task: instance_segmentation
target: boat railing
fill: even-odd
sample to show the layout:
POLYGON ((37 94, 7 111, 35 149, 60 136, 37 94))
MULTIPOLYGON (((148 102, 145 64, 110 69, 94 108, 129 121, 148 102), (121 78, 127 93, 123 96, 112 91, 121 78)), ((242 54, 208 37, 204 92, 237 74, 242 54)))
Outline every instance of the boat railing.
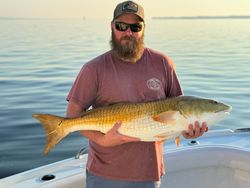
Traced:
POLYGON ((82 159, 84 154, 88 153, 88 146, 85 146, 81 148, 77 153, 75 157, 75 159, 82 159))
POLYGON ((250 128, 239 128, 234 130, 235 133, 246 132, 250 132, 250 128))

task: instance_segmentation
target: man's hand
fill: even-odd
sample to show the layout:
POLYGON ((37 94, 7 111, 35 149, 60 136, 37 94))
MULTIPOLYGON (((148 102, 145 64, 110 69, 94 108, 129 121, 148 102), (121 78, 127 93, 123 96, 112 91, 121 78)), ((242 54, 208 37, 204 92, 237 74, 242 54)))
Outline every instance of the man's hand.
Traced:
POLYGON ((201 126, 200 125, 198 121, 197 120, 194 124, 194 127, 193 124, 189 124, 188 126, 188 130, 186 131, 182 131, 183 138, 184 136, 187 139, 193 139, 203 135, 205 131, 206 133, 208 130, 208 128, 206 122, 203 122, 201 126))
POLYGON ((110 147, 123 144, 125 143, 141 141, 139 140, 141 139, 137 138, 123 135, 118 132, 118 129, 121 127, 122 123, 123 122, 117 121, 114 126, 104 135, 97 140, 97 143, 102 146, 106 147, 110 147))

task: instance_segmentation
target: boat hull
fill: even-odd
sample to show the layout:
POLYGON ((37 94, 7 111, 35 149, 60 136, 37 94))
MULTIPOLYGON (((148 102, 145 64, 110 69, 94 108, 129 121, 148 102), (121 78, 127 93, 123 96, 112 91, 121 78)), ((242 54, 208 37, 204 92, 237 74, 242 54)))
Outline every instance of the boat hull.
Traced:
MULTIPOLYGON (((207 133, 194 142, 183 140, 181 146, 177 149, 174 142, 167 142, 164 146, 164 159, 166 170, 166 174, 162 177, 161 184, 161 188, 169 187, 202 188, 220 187, 221 188, 250 188, 250 132, 235 132, 228 130, 224 130, 220 131, 211 131, 207 133)), ((72 158, 61 161, 28 171, 8 177, 0 180, 0 187, 9 188, 7 187, 16 188, 23 187, 30 188, 34 187, 51 188, 69 188, 85 187, 85 170, 87 158, 87 154, 83 154, 78 159, 72 158)))

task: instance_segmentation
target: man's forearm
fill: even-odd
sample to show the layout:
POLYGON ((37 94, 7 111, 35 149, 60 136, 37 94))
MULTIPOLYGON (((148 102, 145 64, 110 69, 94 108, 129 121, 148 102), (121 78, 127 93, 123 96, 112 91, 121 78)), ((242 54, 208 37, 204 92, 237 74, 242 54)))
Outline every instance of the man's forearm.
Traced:
POLYGON ((101 145, 101 140, 104 135, 104 134, 98 131, 95 131, 85 130, 83 131, 79 131, 81 135, 87 138, 92 141, 93 141, 98 144, 101 145))
MULTIPOLYGON (((73 102, 69 102, 67 109, 67 117, 70 118, 76 118, 81 116, 84 110, 77 104, 73 102)), ((93 131, 85 130, 83 131, 79 131, 81 135, 99 144, 99 141, 100 139, 103 135, 104 134, 98 131, 93 131)))

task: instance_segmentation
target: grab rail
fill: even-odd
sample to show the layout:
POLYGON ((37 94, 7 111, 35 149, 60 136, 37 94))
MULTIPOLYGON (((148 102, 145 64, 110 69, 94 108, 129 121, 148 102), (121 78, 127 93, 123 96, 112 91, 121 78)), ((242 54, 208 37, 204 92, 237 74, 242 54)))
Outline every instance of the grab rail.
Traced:
POLYGON ((88 153, 88 146, 84 146, 86 147, 81 148, 77 153, 75 157, 75 159, 79 159, 83 158, 83 155, 87 153, 88 153))

